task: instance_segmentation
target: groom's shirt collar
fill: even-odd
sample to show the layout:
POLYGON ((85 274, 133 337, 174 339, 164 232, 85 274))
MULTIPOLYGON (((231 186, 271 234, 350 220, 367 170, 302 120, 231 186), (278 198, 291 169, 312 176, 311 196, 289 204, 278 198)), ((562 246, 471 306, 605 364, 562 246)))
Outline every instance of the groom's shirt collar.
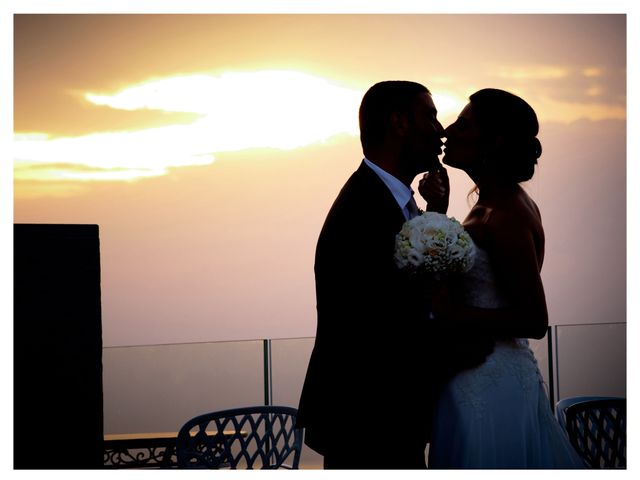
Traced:
POLYGON ((404 183, 386 171, 369 160, 365 156, 364 163, 374 171, 388 188, 405 215, 407 218, 407 205, 413 196, 413 190, 405 185, 404 183))

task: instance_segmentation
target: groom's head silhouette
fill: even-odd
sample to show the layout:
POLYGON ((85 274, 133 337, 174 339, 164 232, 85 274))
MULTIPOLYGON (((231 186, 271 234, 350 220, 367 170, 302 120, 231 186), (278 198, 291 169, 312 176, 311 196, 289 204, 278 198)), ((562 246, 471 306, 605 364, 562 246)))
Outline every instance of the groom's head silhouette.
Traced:
POLYGON ((417 174, 439 168, 438 156, 441 152, 441 138, 444 133, 444 129, 437 119, 437 113, 430 91, 424 86, 416 82, 395 80, 381 82, 372 86, 363 97, 359 112, 360 138, 365 157, 409 185, 417 174))

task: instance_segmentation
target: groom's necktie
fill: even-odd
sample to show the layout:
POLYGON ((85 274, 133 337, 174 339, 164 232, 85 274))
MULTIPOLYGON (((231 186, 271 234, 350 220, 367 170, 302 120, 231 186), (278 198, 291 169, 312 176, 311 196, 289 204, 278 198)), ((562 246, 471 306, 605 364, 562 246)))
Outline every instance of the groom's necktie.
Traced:
POLYGON ((411 219, 419 215, 421 215, 414 197, 413 198, 413 194, 405 206, 405 208, 407 211, 408 215, 408 219, 411 219))

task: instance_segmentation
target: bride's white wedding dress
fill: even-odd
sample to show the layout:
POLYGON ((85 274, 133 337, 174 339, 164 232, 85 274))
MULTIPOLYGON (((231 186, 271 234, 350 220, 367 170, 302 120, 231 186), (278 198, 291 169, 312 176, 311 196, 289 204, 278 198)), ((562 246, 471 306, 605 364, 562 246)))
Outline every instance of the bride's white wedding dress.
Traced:
MULTIPOLYGON (((584 466, 551 411, 550 404, 536 360, 526 338, 497 342, 494 351, 481 366, 460 373, 449 382, 439 399, 435 415, 433 435, 429 450, 429 468, 579 468, 584 466)), ((496 289, 487 253, 476 246, 476 260, 471 270, 460 279, 460 284, 455 288, 464 304, 487 308, 494 308, 506 305, 496 289)))

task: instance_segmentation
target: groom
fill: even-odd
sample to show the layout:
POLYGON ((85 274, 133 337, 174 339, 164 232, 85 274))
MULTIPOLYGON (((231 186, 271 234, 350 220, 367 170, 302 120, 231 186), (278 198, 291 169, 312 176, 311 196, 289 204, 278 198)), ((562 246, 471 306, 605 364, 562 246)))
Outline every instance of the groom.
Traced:
POLYGON ((324 456, 324 468, 425 468, 425 451, 435 390, 436 362, 430 342, 436 341, 430 333, 424 293, 412 278, 395 267, 393 259, 395 237, 405 221, 418 213, 410 185, 418 173, 430 172, 420 185, 429 210, 445 213, 448 207, 449 181, 438 160, 441 151, 443 131, 429 90, 421 84, 407 81, 387 81, 376 84, 367 91, 361 103, 359 114, 361 144, 365 158, 343 187, 327 216, 318 241, 315 260, 317 308, 317 333, 299 405, 298 426, 305 428, 305 444, 324 456))

